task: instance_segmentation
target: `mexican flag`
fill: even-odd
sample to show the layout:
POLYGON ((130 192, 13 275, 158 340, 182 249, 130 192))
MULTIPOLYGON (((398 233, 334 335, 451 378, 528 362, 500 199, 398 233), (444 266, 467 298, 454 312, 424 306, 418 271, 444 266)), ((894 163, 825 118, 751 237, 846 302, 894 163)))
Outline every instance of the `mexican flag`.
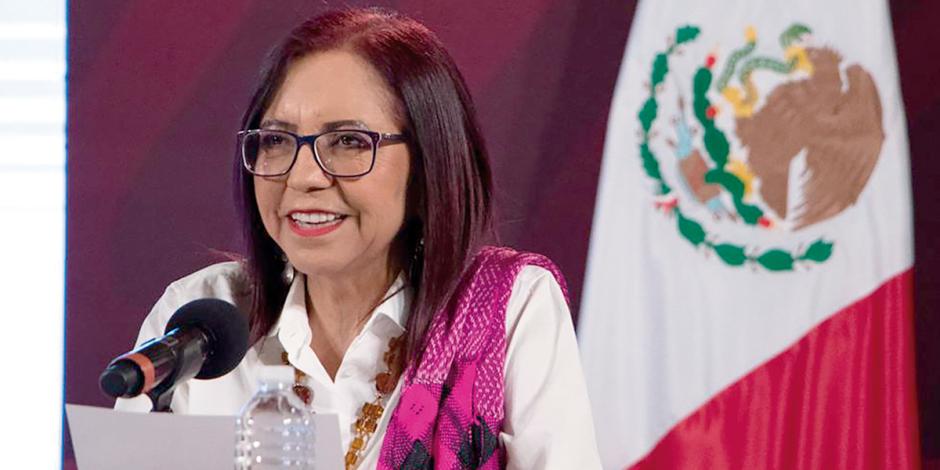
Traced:
POLYGON ((758 1, 646 0, 638 6, 611 106, 579 325, 579 338, 604 468, 919 468, 913 359, 911 194, 907 137, 888 7, 884 0, 758 1))

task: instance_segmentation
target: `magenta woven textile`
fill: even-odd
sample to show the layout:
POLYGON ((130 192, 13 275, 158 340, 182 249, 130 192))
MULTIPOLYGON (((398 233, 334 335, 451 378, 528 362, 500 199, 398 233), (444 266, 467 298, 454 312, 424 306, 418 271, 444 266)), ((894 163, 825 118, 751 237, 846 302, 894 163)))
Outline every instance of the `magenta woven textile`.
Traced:
POLYGON ((432 321, 427 334, 427 347, 418 366, 411 364, 404 371, 404 382, 400 400, 391 417, 381 450, 378 469, 499 469, 505 467, 505 455, 499 440, 504 417, 504 392, 503 373, 506 351, 505 312, 516 276, 524 266, 533 265, 545 268, 553 274, 567 297, 567 288, 561 273, 551 261, 541 255, 517 252, 507 248, 485 247, 476 257, 462 280, 450 312, 440 311, 432 321), (448 325, 447 317, 454 318, 448 325))

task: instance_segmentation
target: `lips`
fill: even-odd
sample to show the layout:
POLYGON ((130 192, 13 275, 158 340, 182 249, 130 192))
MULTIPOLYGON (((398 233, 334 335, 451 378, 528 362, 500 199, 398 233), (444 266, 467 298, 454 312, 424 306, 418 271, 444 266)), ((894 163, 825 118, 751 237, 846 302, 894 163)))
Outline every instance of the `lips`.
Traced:
POLYGON ((306 237, 321 236, 336 230, 340 227, 347 216, 343 214, 318 210, 296 210, 288 212, 287 217, 291 230, 297 234, 306 237))

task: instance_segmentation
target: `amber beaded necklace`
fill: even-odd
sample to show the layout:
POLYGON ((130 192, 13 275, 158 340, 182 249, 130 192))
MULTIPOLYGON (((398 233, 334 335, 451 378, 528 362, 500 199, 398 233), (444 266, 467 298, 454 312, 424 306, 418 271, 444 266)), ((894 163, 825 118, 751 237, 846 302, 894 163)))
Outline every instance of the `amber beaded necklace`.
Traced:
MULTIPOLYGON (((403 335, 389 339, 388 348, 382 357, 386 367, 384 371, 377 374, 374 379, 376 394, 375 399, 370 402, 365 402, 360 409, 354 427, 354 436, 345 455, 345 466, 347 470, 355 468, 366 445, 376 430, 378 421, 384 413, 387 396, 394 390, 402 372, 402 355, 403 335)), ((288 354, 285 350, 281 356, 283 364, 293 366, 295 381, 292 389, 296 396, 309 406, 313 399, 313 392, 306 383, 307 375, 291 364, 288 359, 288 354)), ((402 287, 384 298, 377 304, 380 305, 401 291, 402 287)))
MULTIPOLYGON (((395 388, 401 373, 401 348, 403 341, 403 336, 390 338, 388 348, 383 357, 386 366, 386 370, 376 375, 374 380, 375 384, 376 396, 373 401, 364 403, 359 412, 354 428, 355 436, 351 442, 345 456, 346 469, 351 470, 357 464, 363 450, 376 430, 378 421, 384 412, 386 398, 395 388)), ((292 388, 293 392, 308 406, 312 403, 313 394, 306 382, 307 375, 294 366, 295 382, 292 388)), ((282 360, 285 365, 290 365, 286 352, 282 352, 282 360)))

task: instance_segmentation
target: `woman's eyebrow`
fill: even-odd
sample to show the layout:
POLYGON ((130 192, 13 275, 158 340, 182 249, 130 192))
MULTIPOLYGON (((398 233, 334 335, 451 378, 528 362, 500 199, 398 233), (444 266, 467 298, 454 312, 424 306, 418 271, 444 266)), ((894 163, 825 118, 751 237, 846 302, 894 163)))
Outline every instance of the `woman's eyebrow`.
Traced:
MULTIPOLYGON (((354 128, 367 130, 368 126, 361 120, 355 119, 347 119, 343 120, 331 121, 323 124, 320 132, 326 132, 344 128, 354 128)), ((271 128, 296 132, 298 128, 295 124, 277 119, 264 119, 261 123, 260 128, 271 128)))
POLYGON ((275 119, 266 119, 261 122, 260 127, 263 128, 276 128, 291 131, 296 131, 297 126, 288 122, 275 119))
POLYGON ((322 131, 325 132, 339 129, 352 127, 362 129, 369 129, 362 120, 351 119, 345 120, 331 121, 323 124, 322 131))

